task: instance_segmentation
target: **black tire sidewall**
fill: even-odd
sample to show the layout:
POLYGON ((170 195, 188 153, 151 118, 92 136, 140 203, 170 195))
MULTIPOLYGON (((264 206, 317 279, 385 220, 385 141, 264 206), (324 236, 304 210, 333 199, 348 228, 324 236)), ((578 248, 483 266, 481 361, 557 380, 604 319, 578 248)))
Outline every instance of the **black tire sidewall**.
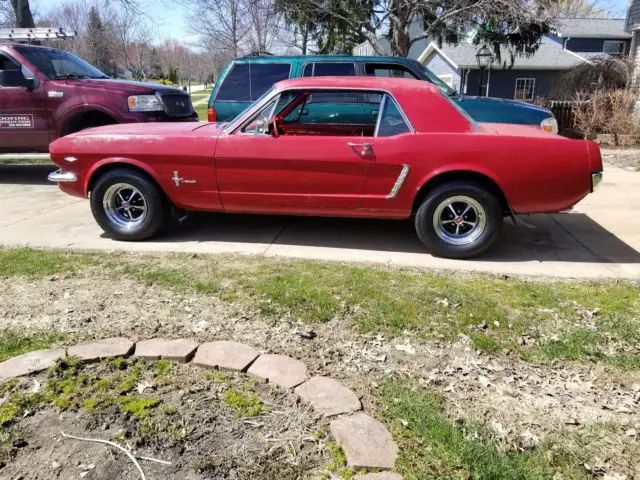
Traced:
POLYGON ((132 170, 118 169, 107 172, 98 179, 91 193, 90 201, 92 213, 96 221, 103 230, 112 237, 119 240, 130 241, 144 240, 152 237, 158 233, 165 224, 166 214, 166 207, 164 199, 156 186, 144 175, 132 170), (127 183, 138 189, 144 197, 147 207, 147 215, 144 221, 137 227, 133 229, 123 228, 112 222, 105 213, 103 205, 104 196, 109 187, 118 183, 127 183))
POLYGON ((450 182, 437 187, 429 193, 417 211, 415 218, 416 231, 420 239, 433 255, 458 259, 470 258, 481 254, 491 247, 498 237, 503 221, 503 210, 497 197, 485 188, 474 183, 462 181, 458 182, 450 182), (484 232, 472 243, 465 245, 453 245, 441 239, 437 234, 433 225, 433 216, 438 205, 445 200, 455 196, 466 196, 474 199, 484 208, 486 216, 486 226, 484 232))

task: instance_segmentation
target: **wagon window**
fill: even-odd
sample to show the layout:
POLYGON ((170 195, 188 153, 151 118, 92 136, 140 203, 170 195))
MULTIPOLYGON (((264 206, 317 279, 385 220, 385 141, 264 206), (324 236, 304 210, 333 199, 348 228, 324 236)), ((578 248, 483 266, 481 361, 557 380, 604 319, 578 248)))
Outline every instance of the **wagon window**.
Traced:
POLYGON ((388 95, 386 95, 383 101, 382 111, 377 131, 377 137, 388 137, 411 132, 411 129, 393 98, 388 95))

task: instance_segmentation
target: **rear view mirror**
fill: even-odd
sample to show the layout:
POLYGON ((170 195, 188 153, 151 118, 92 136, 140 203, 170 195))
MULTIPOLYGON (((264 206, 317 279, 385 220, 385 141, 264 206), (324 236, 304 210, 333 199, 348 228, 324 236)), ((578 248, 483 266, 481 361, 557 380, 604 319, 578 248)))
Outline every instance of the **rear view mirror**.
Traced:
POLYGON ((9 70, 0 70, 0 86, 5 87, 23 87, 29 89, 35 88, 36 79, 27 79, 24 75, 21 70, 15 69, 9 70))

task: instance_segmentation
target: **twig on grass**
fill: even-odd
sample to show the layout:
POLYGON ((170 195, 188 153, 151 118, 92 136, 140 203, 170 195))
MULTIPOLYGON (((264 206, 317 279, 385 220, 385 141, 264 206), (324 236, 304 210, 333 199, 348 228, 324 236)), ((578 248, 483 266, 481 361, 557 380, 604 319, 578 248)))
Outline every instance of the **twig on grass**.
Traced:
POLYGON ((62 437, 69 438, 81 441, 100 443, 108 445, 116 448, 120 450, 125 453, 134 464, 139 472, 142 480, 147 480, 143 470, 138 462, 131 452, 125 448, 113 442, 105 440, 100 439, 84 438, 66 434, 61 430, 62 437))
POLYGON ((164 460, 156 459, 155 458, 138 455, 135 456, 139 459, 157 463, 167 465, 172 465, 172 462, 164 460))

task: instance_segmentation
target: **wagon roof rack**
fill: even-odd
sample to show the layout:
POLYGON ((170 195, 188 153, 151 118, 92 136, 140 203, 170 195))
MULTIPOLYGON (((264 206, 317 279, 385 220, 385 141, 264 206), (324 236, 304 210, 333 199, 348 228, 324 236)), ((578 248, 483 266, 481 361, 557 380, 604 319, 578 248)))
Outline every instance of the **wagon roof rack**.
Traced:
POLYGON ((52 27, 41 27, 37 28, 0 28, 0 41, 29 42, 44 40, 48 40, 63 39, 77 36, 77 32, 73 30, 66 30, 61 27, 54 28, 52 27))

